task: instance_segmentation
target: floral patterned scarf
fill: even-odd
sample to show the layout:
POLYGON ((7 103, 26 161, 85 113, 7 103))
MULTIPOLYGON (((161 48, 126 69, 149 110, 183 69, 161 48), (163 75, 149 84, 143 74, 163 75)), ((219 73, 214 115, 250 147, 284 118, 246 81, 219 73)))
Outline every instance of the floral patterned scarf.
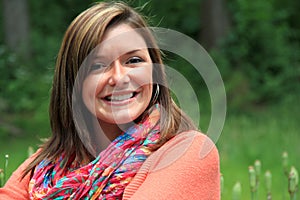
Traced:
POLYGON ((55 162, 50 162, 46 159, 39 163, 35 170, 29 185, 29 192, 30 198, 35 200, 40 199, 117 199, 121 199, 125 188, 130 182, 148 156, 152 153, 149 147, 153 146, 159 138, 159 106, 155 105, 151 112, 142 122, 131 127, 124 133, 119 136, 103 151, 98 155, 96 159, 84 166, 78 167, 73 163, 68 169, 63 170, 62 166, 65 159, 63 155, 55 162))

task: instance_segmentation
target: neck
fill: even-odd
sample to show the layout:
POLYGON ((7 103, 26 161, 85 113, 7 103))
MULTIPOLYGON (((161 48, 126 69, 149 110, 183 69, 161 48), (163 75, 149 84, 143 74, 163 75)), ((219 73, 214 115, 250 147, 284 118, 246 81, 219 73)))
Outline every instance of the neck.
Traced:
POLYGON ((115 139, 125 131, 132 125, 132 123, 117 125, 119 124, 114 124, 105 122, 98 119, 99 120, 93 120, 93 124, 94 130, 93 134, 91 138, 92 138, 93 145, 95 149, 95 156, 99 154, 99 153, 107 148, 114 139, 115 139))
POLYGON ((94 125, 98 127, 98 129, 97 133, 101 133, 100 134, 105 136, 109 141, 113 141, 113 140, 124 132, 131 126, 133 125, 133 122, 132 122, 125 124, 114 124, 105 122, 98 119, 98 123, 94 125))

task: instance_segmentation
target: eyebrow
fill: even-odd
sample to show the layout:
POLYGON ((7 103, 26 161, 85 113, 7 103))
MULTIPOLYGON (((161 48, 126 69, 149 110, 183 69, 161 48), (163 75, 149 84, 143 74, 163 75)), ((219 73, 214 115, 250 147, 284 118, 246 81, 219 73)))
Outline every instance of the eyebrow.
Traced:
MULTIPOLYGON (((119 57, 124 55, 128 55, 138 52, 146 50, 148 48, 142 48, 138 49, 130 50, 131 51, 125 52, 125 53, 120 55, 119 57)), ((98 59, 102 60, 103 59, 107 59, 107 56, 101 55, 96 55, 95 54, 94 59, 98 59)))
POLYGON ((127 52, 124 54, 122 55, 126 55, 135 53, 141 51, 143 51, 148 48, 140 48, 142 49, 137 49, 127 52))

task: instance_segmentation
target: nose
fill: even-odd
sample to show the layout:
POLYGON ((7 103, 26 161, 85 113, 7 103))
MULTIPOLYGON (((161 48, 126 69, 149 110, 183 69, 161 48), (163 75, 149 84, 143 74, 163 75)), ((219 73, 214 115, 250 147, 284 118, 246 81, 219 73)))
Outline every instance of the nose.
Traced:
POLYGON ((110 76, 108 81, 109 85, 114 86, 121 86, 129 82, 130 80, 126 67, 124 67, 120 61, 116 60, 118 61, 114 61, 111 66, 111 70, 110 76))

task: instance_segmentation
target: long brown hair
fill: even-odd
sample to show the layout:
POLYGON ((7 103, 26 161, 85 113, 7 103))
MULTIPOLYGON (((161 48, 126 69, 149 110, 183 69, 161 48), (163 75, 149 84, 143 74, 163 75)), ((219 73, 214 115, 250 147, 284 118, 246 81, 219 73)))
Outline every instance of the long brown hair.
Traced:
MULTIPOLYGON (((75 159, 79 162, 90 161, 94 158, 89 152, 82 142, 76 129, 72 111, 72 94, 76 77, 80 67, 84 60, 88 55, 100 42, 106 30, 110 27, 124 22, 134 28, 146 28, 148 27, 143 17, 135 10, 124 3, 116 2, 101 2, 94 5, 80 14, 70 25, 65 33, 57 59, 53 82, 49 109, 50 121, 52 131, 52 135, 41 147, 41 149, 37 156, 24 172, 24 176, 28 173, 33 170, 36 165, 44 159, 54 161, 63 154, 65 154, 64 168, 75 159)), ((179 108, 172 99, 167 84, 162 59, 161 53, 150 30, 143 33, 143 37, 150 48, 149 53, 153 63, 157 65, 153 69, 153 83, 159 83, 160 87, 158 97, 152 100, 144 113, 147 113, 149 108, 155 103, 159 103, 163 108, 165 112, 162 112, 160 121, 161 125, 160 141, 158 147, 178 133, 187 130, 196 129, 192 122, 179 108)), ((153 90, 155 93, 157 85, 153 84, 153 90)))

